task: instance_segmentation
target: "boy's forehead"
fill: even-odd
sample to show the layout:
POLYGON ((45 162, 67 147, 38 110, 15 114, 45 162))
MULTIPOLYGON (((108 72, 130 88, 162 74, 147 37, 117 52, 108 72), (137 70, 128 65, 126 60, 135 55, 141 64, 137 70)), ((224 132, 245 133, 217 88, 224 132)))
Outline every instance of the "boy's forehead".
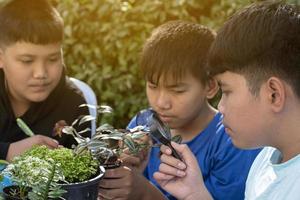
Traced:
POLYGON ((246 80, 245 79, 245 77, 239 74, 232 72, 227 71, 223 73, 221 73, 216 75, 215 77, 219 85, 224 87, 227 86, 233 86, 239 82, 242 81, 246 80))
POLYGON ((8 50, 17 54, 47 54, 60 53, 62 49, 62 47, 61 43, 42 44, 37 44, 29 42, 25 42, 21 41, 22 42, 17 42, 7 46, 6 47, 5 49, 9 49, 8 50))
POLYGON ((150 77, 151 76, 147 77, 147 81, 157 84, 159 84, 167 86, 171 86, 175 85, 184 84, 188 80, 192 78, 194 78, 190 72, 176 73, 174 73, 170 72, 171 73, 166 72, 164 73, 158 74, 154 74, 150 77))

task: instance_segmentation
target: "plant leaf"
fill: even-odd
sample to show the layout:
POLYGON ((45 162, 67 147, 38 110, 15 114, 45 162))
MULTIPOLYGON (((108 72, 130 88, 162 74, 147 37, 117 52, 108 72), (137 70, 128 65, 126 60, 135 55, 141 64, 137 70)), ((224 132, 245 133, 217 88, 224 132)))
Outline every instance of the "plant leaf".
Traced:
POLYGON ((89 128, 85 128, 85 129, 77 133, 80 134, 87 132, 92 130, 89 128))
POLYGON ((136 150, 136 146, 134 140, 133 139, 129 137, 125 137, 124 140, 125 145, 130 149, 128 150, 135 151, 136 150))
POLYGON ((80 125, 86 122, 90 121, 95 120, 95 117, 94 117, 90 115, 86 115, 84 116, 80 119, 79 124, 80 125))
POLYGON ((87 104, 82 104, 78 107, 86 107, 94 109, 98 109, 97 108, 95 105, 87 104))
POLYGON ((182 142, 182 137, 179 135, 177 135, 173 137, 172 138, 171 140, 179 144, 182 142))
POLYGON ((100 107, 99 105, 97 109, 99 113, 112 113, 113 111, 113 109, 109 106, 105 105, 101 105, 100 107))
POLYGON ((75 137, 74 131, 75 132, 77 131, 71 126, 65 126, 62 130, 62 132, 67 134, 72 135, 75 137))

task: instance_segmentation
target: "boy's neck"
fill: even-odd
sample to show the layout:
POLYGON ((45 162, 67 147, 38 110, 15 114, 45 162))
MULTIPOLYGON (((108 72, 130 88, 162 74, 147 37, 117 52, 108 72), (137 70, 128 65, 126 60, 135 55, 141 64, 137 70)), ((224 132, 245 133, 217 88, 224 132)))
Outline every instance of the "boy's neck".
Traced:
POLYGON ((172 136, 179 135, 181 135, 183 143, 184 142, 186 142, 190 141, 202 132, 208 125, 212 120, 217 112, 218 111, 208 104, 207 105, 209 106, 205 106, 205 107, 195 120, 190 122, 190 123, 183 127, 176 129, 171 129, 171 132, 172 136))
POLYGON ((29 109, 30 105, 30 103, 26 101, 23 101, 19 100, 13 96, 9 90, 6 82, 5 81, 5 86, 7 91, 6 91, 12 107, 12 109, 14 113, 15 117, 19 117, 25 114, 28 109, 29 109))
POLYGON ((283 163, 295 157, 300 154, 300 136, 299 132, 300 130, 299 130, 295 132, 289 131, 291 132, 284 132, 286 133, 290 133, 285 135, 285 137, 289 137, 291 138, 283 139, 284 143, 276 147, 282 154, 282 159, 279 163, 283 163))
POLYGON ((282 154, 282 158, 281 163, 283 163, 291 159, 300 154, 300 128, 299 124, 300 118, 300 103, 295 106, 291 106, 288 111, 285 111, 283 115, 279 118, 277 122, 274 122, 277 124, 277 128, 274 124, 274 127, 276 127, 276 131, 274 131, 272 139, 273 138, 277 139, 269 146, 273 146, 279 150, 282 154))
MULTIPOLYGON (((295 157, 300 154, 300 147, 294 147, 291 149, 287 149, 291 151, 290 152, 286 151, 285 150, 282 154, 282 161, 281 159, 280 163, 288 162, 287 161, 295 157)), ((298 145, 300 145, 300 142, 298 142, 298 145)))
POLYGON ((23 102, 16 101, 11 98, 10 99, 13 111, 15 115, 15 117, 19 117, 25 114, 28 109, 29 109, 30 105, 30 104, 23 102))

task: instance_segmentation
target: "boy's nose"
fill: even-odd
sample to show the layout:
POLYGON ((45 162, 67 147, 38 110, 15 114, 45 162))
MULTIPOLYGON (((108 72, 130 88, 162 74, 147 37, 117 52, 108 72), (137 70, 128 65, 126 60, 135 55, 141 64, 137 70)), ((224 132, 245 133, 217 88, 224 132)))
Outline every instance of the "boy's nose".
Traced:
POLYGON ((47 78, 47 73, 46 66, 43 64, 39 64, 35 66, 34 65, 33 76, 34 78, 39 79, 43 79, 47 78))
POLYGON ((158 108, 166 110, 166 109, 170 109, 171 107, 171 101, 167 94, 166 94, 163 92, 161 92, 158 97, 156 101, 157 106, 158 108))

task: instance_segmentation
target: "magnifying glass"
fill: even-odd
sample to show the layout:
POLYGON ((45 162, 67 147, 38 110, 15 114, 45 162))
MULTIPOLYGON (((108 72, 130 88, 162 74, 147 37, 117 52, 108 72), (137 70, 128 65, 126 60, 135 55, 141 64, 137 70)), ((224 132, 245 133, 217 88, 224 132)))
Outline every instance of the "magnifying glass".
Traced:
POLYGON ((154 111, 152 111, 152 114, 150 119, 149 120, 149 132, 152 138, 158 142, 163 144, 167 146, 171 149, 172 153, 172 156, 182 161, 182 159, 181 157, 172 146, 171 143, 171 134, 169 129, 159 118, 158 114, 154 111))

